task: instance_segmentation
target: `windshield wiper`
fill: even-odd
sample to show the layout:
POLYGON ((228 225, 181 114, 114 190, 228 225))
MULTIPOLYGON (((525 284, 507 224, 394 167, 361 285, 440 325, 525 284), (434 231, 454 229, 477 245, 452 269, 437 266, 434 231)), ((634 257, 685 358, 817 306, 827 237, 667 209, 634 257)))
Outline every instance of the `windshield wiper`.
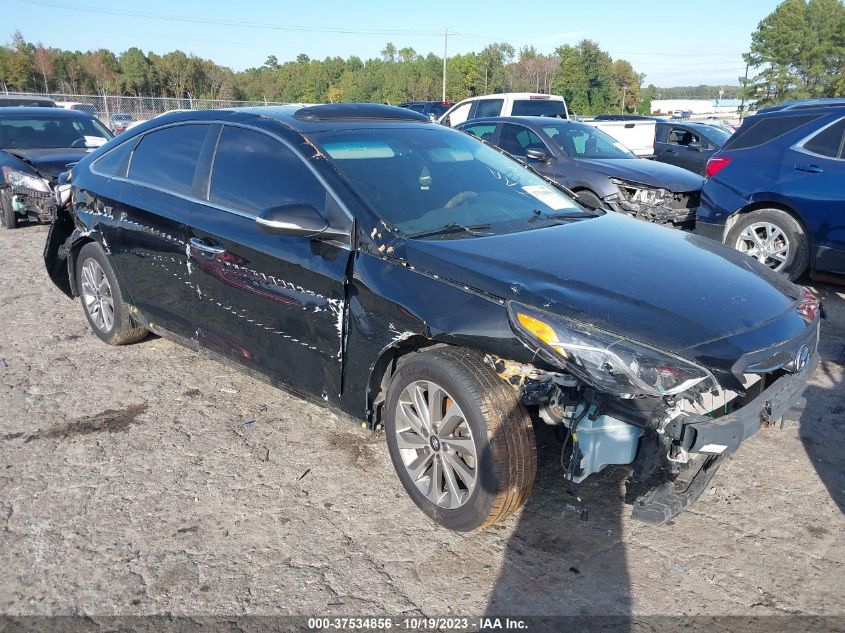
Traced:
POLYGON ((598 214, 588 212, 562 213, 551 214, 540 209, 534 209, 532 212, 534 216, 528 221, 532 221, 541 218, 555 222, 558 224, 564 224, 563 220, 567 220, 598 217, 598 214))
POLYGON ((482 225, 468 226, 455 222, 451 222, 447 224, 433 229, 409 234, 408 238, 416 238, 443 235, 458 232, 465 232, 470 235, 475 236, 480 236, 491 235, 491 233, 482 231, 492 228, 488 225, 482 225))

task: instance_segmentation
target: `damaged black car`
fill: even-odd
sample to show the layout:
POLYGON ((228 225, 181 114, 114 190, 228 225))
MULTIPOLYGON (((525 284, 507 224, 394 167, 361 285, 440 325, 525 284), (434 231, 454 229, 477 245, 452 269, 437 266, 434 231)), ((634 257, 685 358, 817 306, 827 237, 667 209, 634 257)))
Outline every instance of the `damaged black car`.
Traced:
POLYGON ((700 176, 682 168, 638 157, 606 133, 586 123, 542 117, 495 117, 486 119, 474 119, 456 127, 481 139, 496 145, 577 194, 580 201, 591 207, 608 209, 647 221, 684 230, 694 229, 703 183, 700 176))
POLYGON ((86 113, 56 108, 0 107, 0 205, 0 220, 5 228, 13 229, 22 221, 48 222, 53 219, 56 207, 55 192, 59 175, 95 148, 105 144, 113 135, 95 118, 86 113))
POLYGON ((383 431, 399 478, 415 504, 438 524, 463 532, 496 522, 519 508, 531 492, 537 466, 533 422, 555 425, 568 439, 562 447, 566 478, 576 483, 611 464, 630 464, 642 493, 634 502, 634 516, 656 524, 669 520, 700 495, 723 460, 762 427, 774 423, 795 405, 816 365, 821 307, 815 296, 741 253, 691 234, 584 207, 559 187, 503 152, 406 109, 364 103, 173 113, 135 127, 79 162, 71 172, 71 201, 60 210, 48 237, 44 258, 51 278, 70 297, 78 296, 93 332, 109 345, 139 341, 151 330, 383 431))

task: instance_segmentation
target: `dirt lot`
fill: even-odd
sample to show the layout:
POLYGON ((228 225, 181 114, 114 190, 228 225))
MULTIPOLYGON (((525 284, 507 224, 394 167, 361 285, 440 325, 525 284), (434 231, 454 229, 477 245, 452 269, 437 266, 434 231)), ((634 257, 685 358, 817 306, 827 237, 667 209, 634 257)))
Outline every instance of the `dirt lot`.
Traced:
POLYGON ((823 362, 807 393, 808 404, 795 423, 757 433, 722 468, 701 500, 671 523, 658 529, 633 522, 619 495, 626 471, 611 467, 570 494, 562 480, 554 435, 542 430, 539 481, 523 513, 498 527, 464 536, 438 529, 416 510, 396 479, 382 437, 160 338, 121 348, 106 347, 90 333, 78 302, 68 300, 50 284, 40 261, 46 226, 0 232, 0 419, 0 612, 8 614, 431 614, 812 614, 845 615, 845 287, 821 286, 831 318, 823 327, 823 362))

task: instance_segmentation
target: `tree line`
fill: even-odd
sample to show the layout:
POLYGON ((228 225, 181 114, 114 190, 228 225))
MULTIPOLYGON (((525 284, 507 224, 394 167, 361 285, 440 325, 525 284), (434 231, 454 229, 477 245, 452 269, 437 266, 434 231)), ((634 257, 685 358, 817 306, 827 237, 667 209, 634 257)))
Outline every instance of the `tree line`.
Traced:
MULTIPOLYGON (((744 57, 750 72, 738 80, 738 86, 643 87, 643 78, 626 59, 614 59, 594 41, 586 39, 575 45, 563 45, 547 56, 529 46, 518 50, 506 42, 490 44, 480 51, 454 55, 447 59, 446 98, 451 101, 494 92, 529 91, 564 95, 572 111, 586 115, 610 112, 651 113, 651 100, 661 98, 717 98, 721 88, 723 98, 745 97, 765 104, 792 98, 845 96, 845 3, 841 0, 785 0, 763 20, 753 34, 750 50, 744 57)), ((364 60, 357 56, 313 59, 304 54, 283 63, 271 54, 262 65, 237 72, 208 60, 177 50, 161 55, 132 47, 119 54, 103 49, 84 52, 59 49, 28 41, 17 31, 8 44, 0 47, 0 91, 51 92, 78 94, 112 94, 203 99, 291 102, 362 101, 396 103, 408 100, 439 100, 442 94, 442 58, 432 53, 423 56, 410 47, 399 48, 388 42, 378 57, 364 60)))
MULTIPOLYGON (((410 47, 399 48, 387 42, 379 57, 364 60, 356 56, 313 59, 304 54, 283 63, 271 54, 263 65, 237 72, 208 60, 176 50, 162 55, 132 47, 119 54, 103 49, 84 52, 59 49, 28 41, 17 32, 6 46, 0 46, 0 91, 84 94, 108 94, 205 99, 295 102, 364 101, 394 103, 410 100, 439 100, 442 95, 442 58, 432 53, 423 56, 410 47)), ((627 60, 615 60, 594 41, 584 40, 575 46, 561 46, 551 55, 541 54, 531 46, 517 50, 508 43, 492 43, 479 52, 454 55, 447 59, 446 98, 453 102, 474 95, 513 91, 523 91, 562 94, 579 114, 650 111, 650 104, 643 99, 642 78, 627 60)))

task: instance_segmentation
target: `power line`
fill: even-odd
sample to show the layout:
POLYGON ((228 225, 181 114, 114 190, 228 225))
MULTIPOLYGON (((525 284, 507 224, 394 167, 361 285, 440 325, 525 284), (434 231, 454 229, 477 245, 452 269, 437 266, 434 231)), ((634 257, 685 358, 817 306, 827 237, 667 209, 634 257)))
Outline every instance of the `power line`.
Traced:
POLYGON ((320 27, 300 25, 287 25, 207 18, 199 16, 191 16, 124 10, 100 7, 80 6, 64 2, 59 2, 47 0, 18 0, 25 4, 90 13, 175 22, 244 28, 286 31, 365 35, 408 35, 441 36, 441 32, 406 29, 355 29, 344 27, 320 27))

